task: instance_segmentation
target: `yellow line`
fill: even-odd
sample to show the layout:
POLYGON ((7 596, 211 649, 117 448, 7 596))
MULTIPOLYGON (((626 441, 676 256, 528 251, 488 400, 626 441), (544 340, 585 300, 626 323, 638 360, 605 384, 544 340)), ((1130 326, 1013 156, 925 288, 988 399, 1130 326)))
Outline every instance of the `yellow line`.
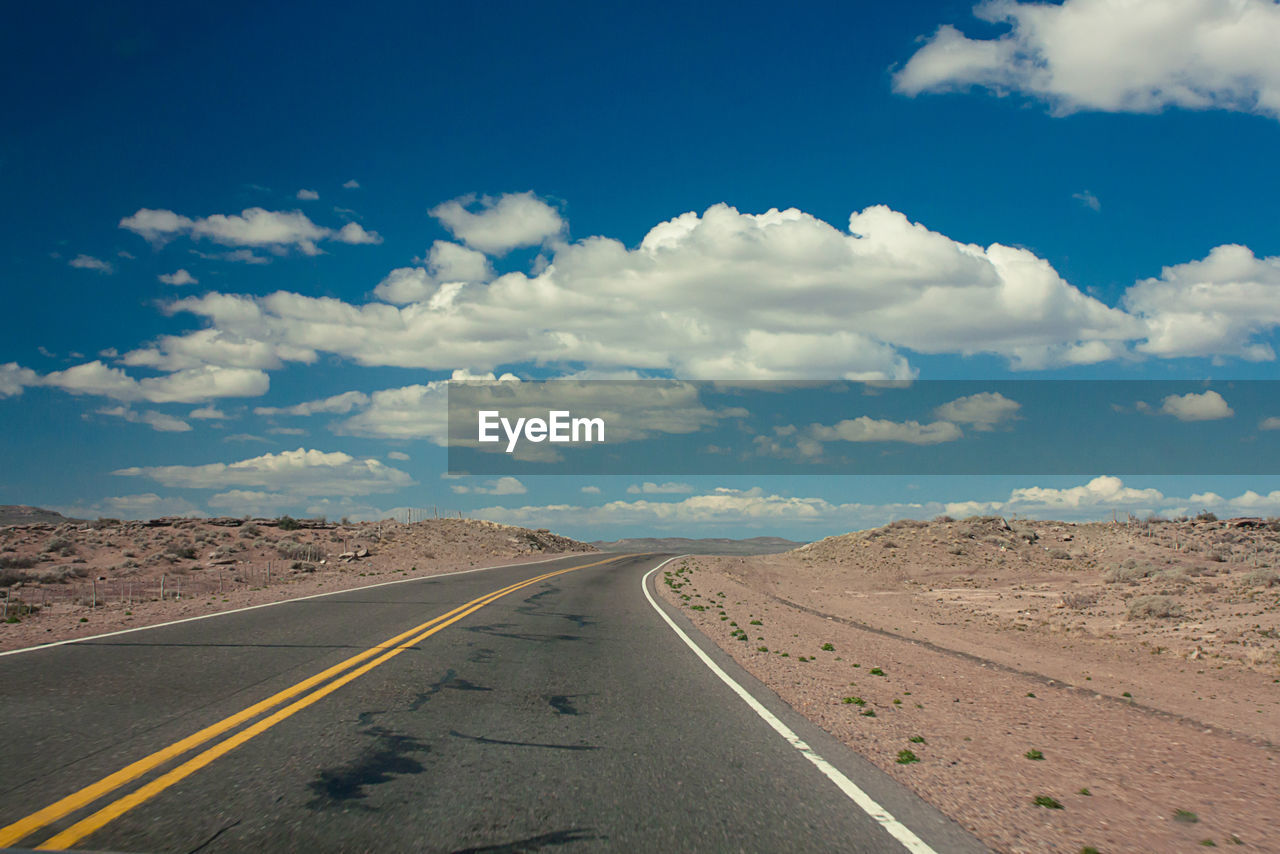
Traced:
MULTIPOLYGON (((380 664, 430 635, 509 593, 559 574, 607 563, 618 558, 613 557, 596 562, 543 574, 484 595, 402 633, 275 694, 270 697, 145 757, 98 781, 44 808, 0 829, 0 847, 8 847, 39 829, 84 807, 169 761, 212 739, 398 643, 390 652, 350 673, 326 687, 324 693, 317 692, 290 706, 289 715, 380 664)), ((67 833, 86 822, 81 822, 45 843, 46 847, 57 840, 62 847, 72 843, 61 842, 67 833)), ((278 721, 275 714, 254 726, 272 721, 271 725, 278 721)), ((194 761, 223 746, 221 744, 190 761, 194 761)), ((87 821, 111 808, 113 804, 86 820, 87 821)), ((217 757, 211 755, 200 767, 217 757)), ((77 839, 91 831, 85 830, 77 839)), ((166 779, 168 774, 153 783, 166 779)))

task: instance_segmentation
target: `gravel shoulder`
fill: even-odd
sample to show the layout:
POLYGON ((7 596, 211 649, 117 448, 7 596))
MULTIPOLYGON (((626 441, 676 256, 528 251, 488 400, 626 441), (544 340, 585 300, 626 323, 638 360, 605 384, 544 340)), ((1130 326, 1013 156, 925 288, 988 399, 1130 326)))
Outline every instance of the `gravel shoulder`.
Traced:
POLYGON ((986 518, 959 522, 911 523, 835 538, 778 556, 686 558, 669 565, 659 590, 703 631, 788 703, 907 785, 998 851, 1173 851, 1242 844, 1249 850, 1279 851, 1280 670, 1273 646, 1280 594, 1263 573, 1276 551, 1273 529, 1213 522, 1167 523, 1146 531, 1123 525, 1017 524, 986 518), (1172 599, 1169 616, 1154 616, 1131 604, 1151 595, 1172 599), (1232 548, 1221 561, 1208 558, 1224 539, 1232 548))

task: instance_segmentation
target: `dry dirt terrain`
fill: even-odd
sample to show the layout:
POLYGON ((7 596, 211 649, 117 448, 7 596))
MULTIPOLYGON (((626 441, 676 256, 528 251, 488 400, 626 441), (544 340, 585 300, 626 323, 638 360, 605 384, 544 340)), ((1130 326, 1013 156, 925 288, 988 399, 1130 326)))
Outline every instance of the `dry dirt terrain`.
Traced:
POLYGON ((171 518, 145 522, 41 523, 0 528, 0 651, 95 634, 305 595, 483 565, 495 565, 562 553, 595 551, 591 546, 550 533, 468 519, 435 519, 410 524, 391 522, 347 524, 265 520, 171 518))
POLYGON ((736 659, 801 711, 953 817, 999 852, 1189 851, 1211 846, 1280 852, 1280 580, 1280 523, 1253 520, 1069 524, 981 518, 906 522, 820 541, 784 554, 749 557, 691 557, 669 564, 659 589, 736 659))

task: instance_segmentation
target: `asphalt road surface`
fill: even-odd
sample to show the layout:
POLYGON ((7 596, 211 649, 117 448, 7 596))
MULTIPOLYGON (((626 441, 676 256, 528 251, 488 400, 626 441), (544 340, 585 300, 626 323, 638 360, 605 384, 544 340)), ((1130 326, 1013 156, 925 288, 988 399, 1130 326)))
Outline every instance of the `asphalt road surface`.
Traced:
POLYGON ((666 557, 578 555, 551 561, 390 584, 0 657, 0 846, 130 852, 394 852, 959 851, 985 850, 960 828, 790 709, 664 604, 673 628, 642 590, 642 578, 666 557), (714 665, 762 705, 757 710, 686 643, 677 628, 688 634, 714 665))

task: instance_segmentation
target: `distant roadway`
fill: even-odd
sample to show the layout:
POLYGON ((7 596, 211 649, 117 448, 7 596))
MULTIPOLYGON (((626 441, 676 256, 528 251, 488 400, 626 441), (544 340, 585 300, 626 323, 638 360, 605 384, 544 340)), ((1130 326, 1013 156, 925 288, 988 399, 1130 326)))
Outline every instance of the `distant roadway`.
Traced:
POLYGON ((986 850, 948 819, 796 713, 653 595, 651 571, 669 557, 592 554, 385 584, 0 656, 0 847, 126 852, 623 852, 734 851, 953 852, 986 850))

